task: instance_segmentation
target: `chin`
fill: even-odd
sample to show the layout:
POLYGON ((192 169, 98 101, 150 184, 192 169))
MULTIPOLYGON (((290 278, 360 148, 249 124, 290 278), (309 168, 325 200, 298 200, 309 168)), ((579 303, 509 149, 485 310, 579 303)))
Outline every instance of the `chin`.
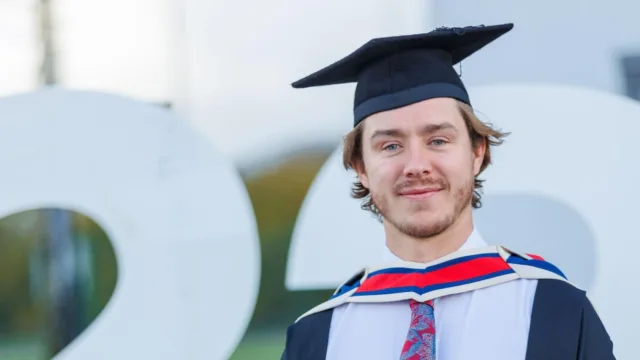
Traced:
POLYGON ((405 220, 395 224, 396 228, 402 232, 412 237, 426 239, 438 235, 447 229, 448 229, 451 224, 446 218, 441 218, 427 217, 417 218, 413 217, 413 218, 405 220))
POLYGON ((406 223, 410 224, 414 226, 432 226, 430 225, 445 223, 450 222, 451 217, 451 212, 435 211, 428 209, 422 209, 409 214, 404 217, 406 223))
POLYGON ((409 225, 414 226, 418 226, 426 224, 429 224, 440 221, 443 218, 441 214, 428 210, 418 210, 420 211, 407 212, 404 216, 400 216, 396 218, 398 220, 409 225))

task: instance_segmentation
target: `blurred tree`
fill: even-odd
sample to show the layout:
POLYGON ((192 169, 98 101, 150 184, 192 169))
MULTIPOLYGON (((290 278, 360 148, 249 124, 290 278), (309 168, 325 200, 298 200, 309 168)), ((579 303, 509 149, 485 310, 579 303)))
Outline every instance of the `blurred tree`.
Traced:
POLYGON ((46 235, 47 228, 43 214, 47 209, 35 209, 13 214, 0 220, 0 346, 3 339, 27 339, 26 346, 33 342, 44 342, 44 346, 50 349, 48 356, 52 356, 82 332, 97 316, 107 304, 115 288, 117 277, 117 265, 114 251, 106 233, 90 218, 82 214, 66 210, 59 209, 68 213, 71 220, 71 247, 64 259, 75 262, 74 272, 71 276, 71 285, 64 290, 76 293, 79 306, 67 310, 75 312, 71 318, 78 320, 73 332, 61 343, 56 342, 61 339, 55 335, 56 331, 51 320, 61 310, 53 307, 51 288, 59 278, 50 277, 52 264, 59 258, 52 258, 46 235))
POLYGON ((38 301, 31 297, 31 289, 29 282, 31 274, 29 265, 33 248, 39 245, 37 229, 30 237, 24 231, 37 224, 37 214, 23 212, 8 216, 0 221, 0 318, 0 332, 7 333, 12 333, 16 335, 32 332, 40 327, 42 314, 38 301))
POLYGON ((299 210, 308 190, 318 171, 332 152, 333 148, 328 149, 300 152, 284 161, 278 166, 255 176, 246 178, 245 182, 254 207, 261 241, 262 263, 262 274, 260 291, 254 315, 248 332, 263 332, 270 329, 281 328, 287 325, 308 308, 330 296, 331 291, 289 292, 284 286, 286 264, 290 240, 299 210))

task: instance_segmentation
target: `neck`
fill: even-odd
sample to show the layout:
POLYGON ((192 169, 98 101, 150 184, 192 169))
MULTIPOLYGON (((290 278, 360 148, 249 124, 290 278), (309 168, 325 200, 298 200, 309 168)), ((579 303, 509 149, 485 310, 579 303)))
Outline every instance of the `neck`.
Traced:
POLYGON ((400 232, 393 226, 385 221, 386 244, 391 252, 404 261, 427 263, 447 255, 458 250, 466 241, 473 231, 473 224, 471 210, 470 208, 462 212, 457 220, 446 230, 442 233, 429 238, 415 238, 400 232))

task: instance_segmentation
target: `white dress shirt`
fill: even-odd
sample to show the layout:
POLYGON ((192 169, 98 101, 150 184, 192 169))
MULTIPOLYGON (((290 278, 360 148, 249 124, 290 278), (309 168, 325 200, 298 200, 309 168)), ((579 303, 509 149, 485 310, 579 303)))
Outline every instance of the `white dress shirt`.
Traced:
MULTIPOLYGON (((517 279, 513 281, 469 292, 437 298, 434 303, 436 330, 436 360, 516 360, 525 359, 533 300, 538 280, 517 279)), ((334 309, 331 323, 326 360, 391 360, 399 358, 410 325, 411 311, 407 301, 399 301, 388 303, 346 303, 334 309)), ((459 250, 488 246, 475 230, 459 250)), ((395 261, 400 260, 386 248, 384 261, 395 261)))

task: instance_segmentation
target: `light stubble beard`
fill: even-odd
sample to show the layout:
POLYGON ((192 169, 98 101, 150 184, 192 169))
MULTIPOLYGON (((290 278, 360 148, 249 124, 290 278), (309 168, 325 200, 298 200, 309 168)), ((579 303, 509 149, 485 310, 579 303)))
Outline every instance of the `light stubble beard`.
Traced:
MULTIPOLYGON (((471 205, 474 189, 474 180, 472 176, 470 181, 466 182, 463 186, 453 190, 454 196, 454 205, 453 210, 442 218, 426 224, 417 224, 409 222, 403 219, 392 216, 388 208, 388 201, 384 197, 380 197, 376 194, 372 193, 372 200, 378 211, 383 218, 402 233, 417 239, 428 239, 440 235, 453 225, 467 207, 471 205)), ((442 191, 451 191, 446 189, 442 191)))

